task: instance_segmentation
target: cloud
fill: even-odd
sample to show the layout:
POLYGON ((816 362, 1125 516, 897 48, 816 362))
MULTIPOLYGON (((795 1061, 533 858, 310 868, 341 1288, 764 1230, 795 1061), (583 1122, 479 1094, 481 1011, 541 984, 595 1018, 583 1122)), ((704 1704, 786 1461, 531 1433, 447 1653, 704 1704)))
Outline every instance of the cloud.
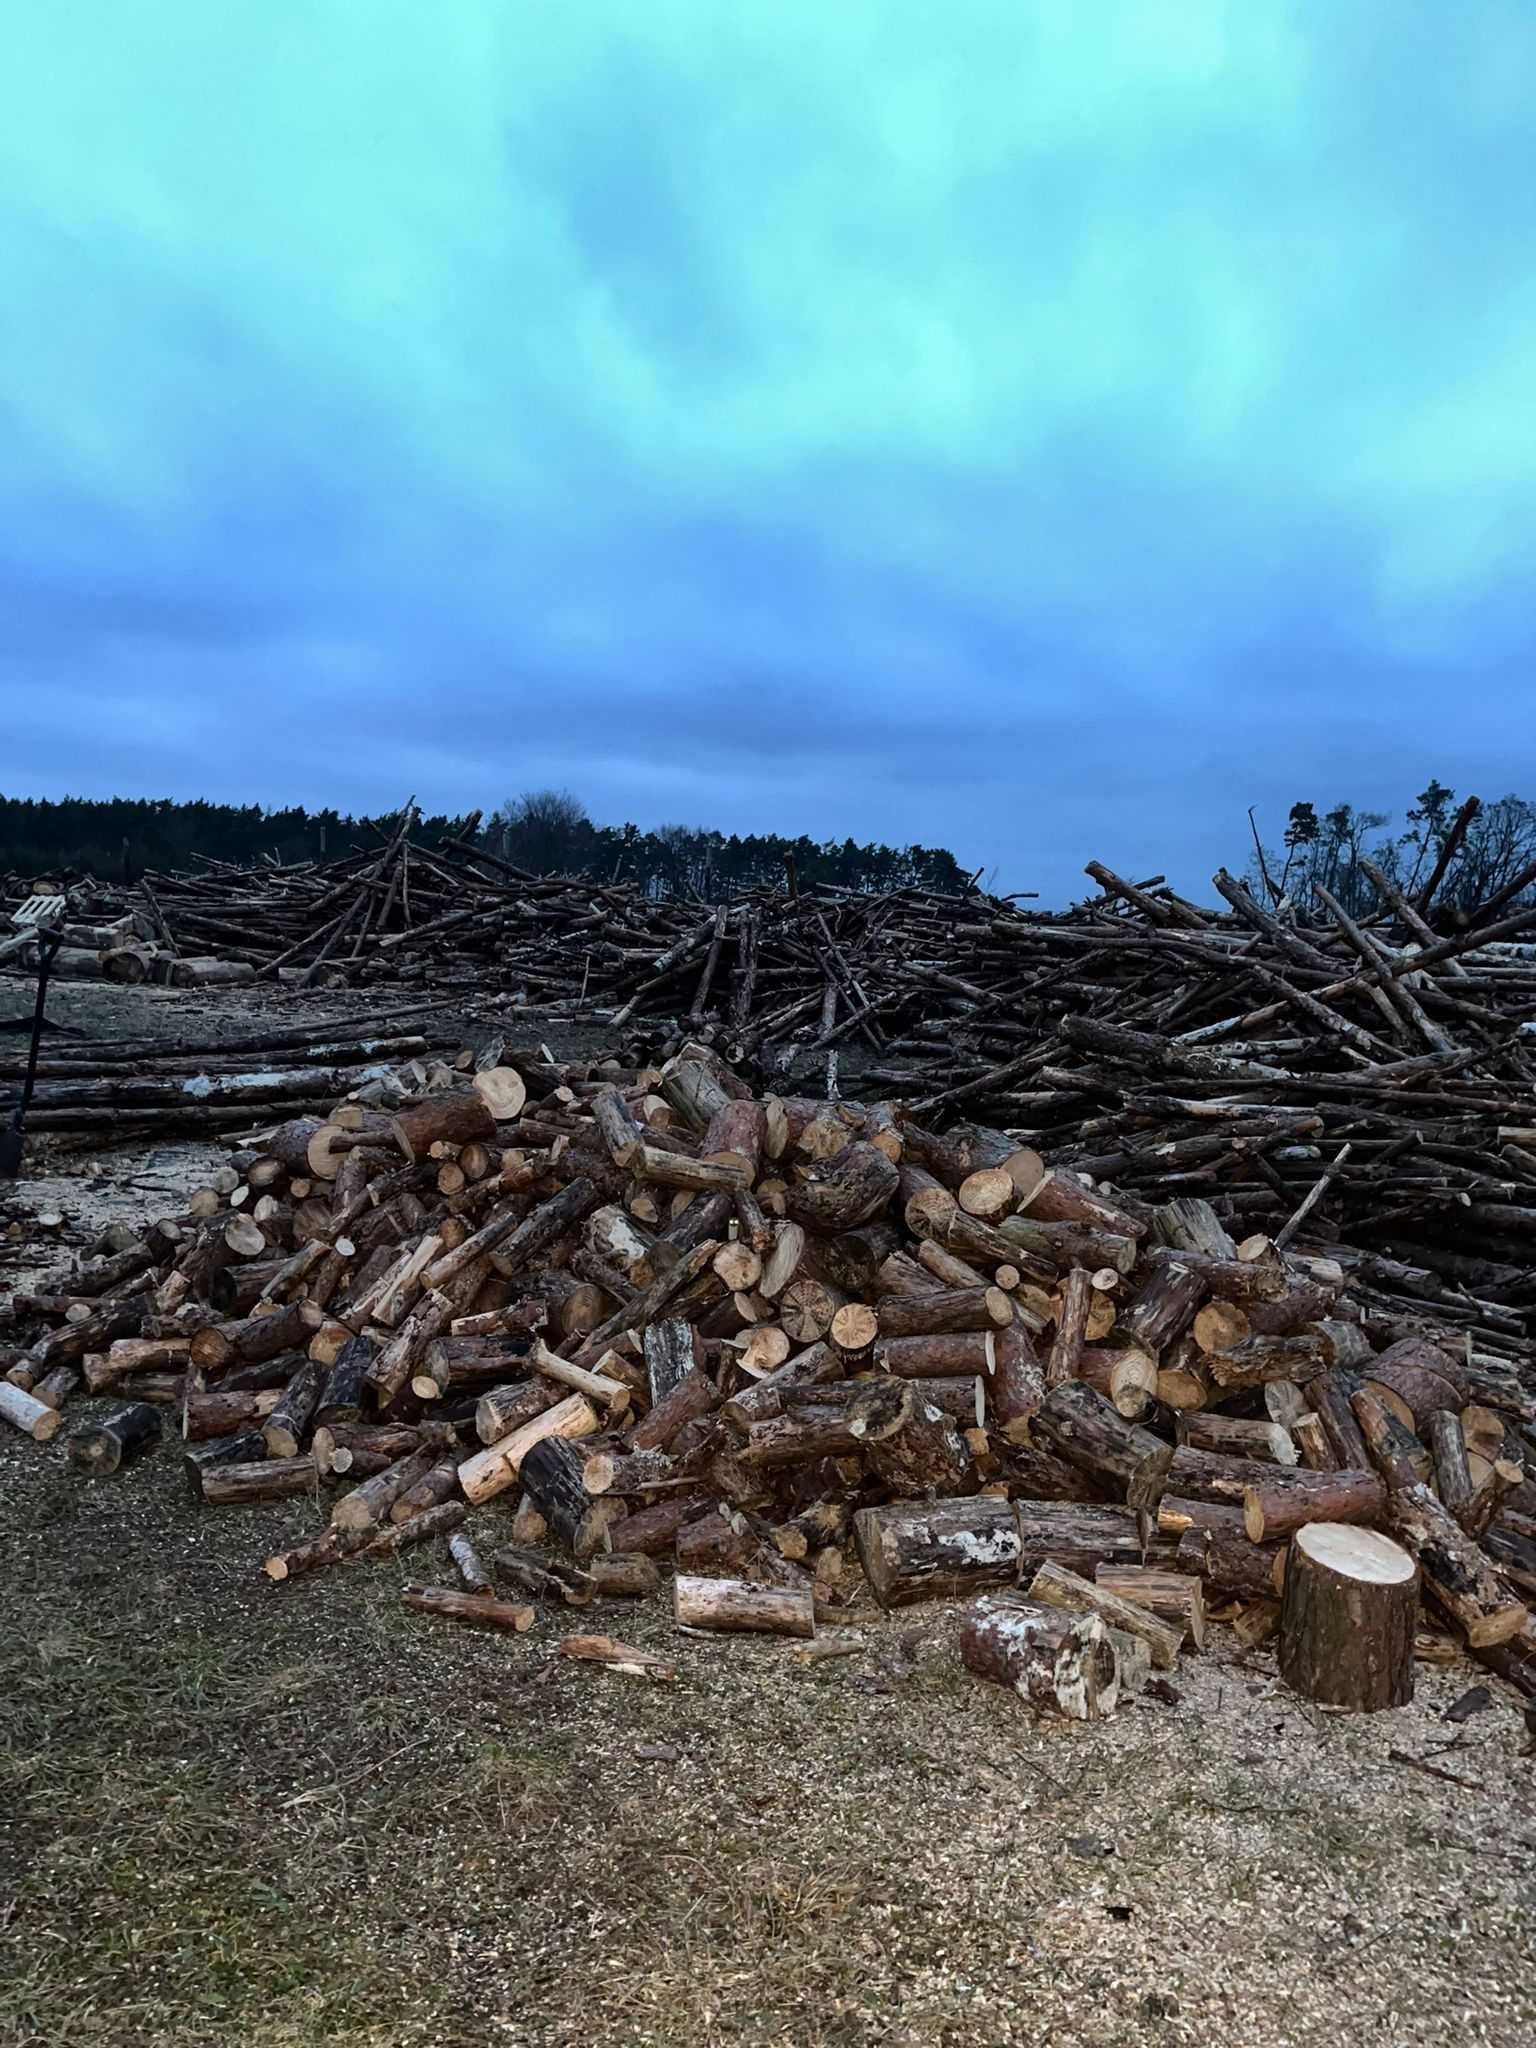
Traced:
POLYGON ((1010 885, 1069 895, 1090 854, 1199 887, 1219 859, 1241 860, 1250 801, 1272 820, 1299 794, 1396 808, 1431 775, 1490 794, 1536 781, 1525 598, 1536 531, 1536 279, 1523 198, 1536 184, 1536 21, 1518 0, 1496 0, 1457 23, 1372 0, 1319 13, 1299 0, 956 0, 950 5, 461 0, 313 0, 303 10, 174 0, 83 0, 0 17, 0 227, 8 289, 0 346, 0 785, 385 805, 407 792, 456 808, 550 779, 571 784, 599 814, 944 841, 1010 885))

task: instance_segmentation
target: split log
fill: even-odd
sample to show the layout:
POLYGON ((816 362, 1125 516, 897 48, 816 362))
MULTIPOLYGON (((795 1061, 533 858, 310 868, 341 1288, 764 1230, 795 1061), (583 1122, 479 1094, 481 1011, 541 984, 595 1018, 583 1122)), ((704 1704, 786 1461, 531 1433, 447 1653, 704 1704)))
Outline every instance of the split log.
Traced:
POLYGON ((1205 1630, 1203 1582, 1200 1576, 1149 1566, 1102 1563, 1095 1568, 1094 1584, 1161 1617, 1181 1624, 1196 1648, 1204 1648, 1205 1630))
POLYGON ((1035 1573, 1027 1592, 1030 1602, 1067 1611, 1096 1613, 1109 1625, 1142 1640, 1148 1648, 1152 1665, 1162 1671, 1175 1667, 1185 1628, 1162 1619, 1148 1608, 1119 1596, 1109 1586, 1094 1583, 1059 1565, 1047 1561, 1035 1573))
POLYGON ((1418 1573, 1413 1557, 1396 1542, 1374 1530, 1319 1521, 1299 1531, 1291 1546, 1280 1625, 1279 1671, 1291 1689, 1321 1704, 1363 1713, 1408 1704, 1414 1691, 1414 1648, 1418 1619, 1418 1573))

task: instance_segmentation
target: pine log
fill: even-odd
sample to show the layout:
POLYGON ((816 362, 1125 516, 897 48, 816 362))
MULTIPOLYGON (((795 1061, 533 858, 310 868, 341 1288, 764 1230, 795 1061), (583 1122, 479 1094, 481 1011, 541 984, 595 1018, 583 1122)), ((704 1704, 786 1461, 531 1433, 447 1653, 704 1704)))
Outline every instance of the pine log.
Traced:
POLYGON ((976 1675, 1012 1690, 1028 1704, 1083 1722, 1101 1719, 1113 1712, 1120 1694, 1118 1657, 1103 1619, 1097 1613, 1069 1617, 1052 1608, 1034 1605, 1012 1596, 994 1596, 975 1603, 962 1622, 960 1641, 963 1663, 976 1675))
POLYGON ((148 1404, 138 1403, 121 1408, 98 1425, 73 1431, 65 1445, 72 1464, 94 1476, 104 1476, 115 1472, 158 1445, 161 1435, 162 1418, 158 1409, 148 1404))
POLYGON ((1283 1537, 1313 1522, 1380 1524, 1387 1511, 1387 1489, 1375 1470, 1327 1472, 1277 1468, 1242 1488, 1242 1508, 1245 1528, 1252 1542, 1261 1543, 1283 1537))
POLYGON ((886 1153, 870 1143, 858 1142, 849 1145, 837 1157, 802 1169, 802 1178, 787 1191, 786 1202, 788 1216, 803 1228, 830 1235, 852 1230, 870 1221, 884 1210, 898 1190, 901 1173, 886 1153))
POLYGON ((858 1511, 852 1525, 862 1567, 875 1599, 883 1608, 962 1593, 981 1587, 1012 1583, 1018 1574, 1021 1548, 1018 1520, 1013 1504, 987 1495, 958 1500, 900 1503, 858 1511))
POLYGON ((459 1468, 460 1487, 467 1500, 475 1505, 509 1488, 518 1478, 522 1461, 535 1444, 547 1437, 575 1438, 595 1434, 599 1426, 597 1412, 583 1395, 572 1394, 462 1463, 459 1468))
POLYGON ((547 1436, 530 1447, 520 1467, 522 1485, 555 1536, 580 1562, 606 1546, 608 1525, 613 1518, 607 1502, 595 1500, 584 1485, 585 1452, 563 1437, 547 1436))
POLYGON ((407 1587, 401 1593, 402 1604, 411 1611, 473 1627, 509 1633, 525 1634, 534 1624, 536 1613, 532 1606, 513 1604, 491 1596, 445 1588, 407 1587))
POLYGON ((1133 1507, 1152 1508, 1164 1489, 1174 1449, 1124 1419, 1110 1403, 1083 1382, 1074 1380, 1050 1389, 1031 1425, 1032 1439, 1082 1469, 1123 1489, 1126 1500, 1133 1507))
POLYGON ((1471 1648, 1480 1649, 1501 1644, 1520 1632, 1527 1619, 1527 1609, 1495 1567, 1424 1484, 1418 1483, 1392 1491, 1387 1506, 1387 1519, 1394 1535, 1417 1558, 1426 1593, 1461 1630, 1471 1648))
POLYGON ((756 1631, 810 1638, 815 1634, 815 1606, 810 1584, 801 1588, 758 1585, 739 1580, 700 1577, 679 1573, 674 1582, 674 1617, 679 1627, 715 1631, 756 1631))
POLYGON ((1106 1624, 1138 1638, 1147 1645, 1153 1667, 1163 1671, 1175 1667, 1185 1627, 1168 1622, 1145 1607, 1119 1596, 1106 1585, 1097 1584, 1049 1561, 1036 1570, 1027 1592, 1032 1603, 1072 1612, 1097 1613, 1106 1624))
POLYGON ((1162 1618, 1180 1623, 1197 1649, 1205 1646, 1204 1584, 1200 1576, 1157 1567, 1106 1562, 1095 1567, 1094 1583, 1116 1596, 1140 1606, 1162 1618))
POLYGON ((1373 1530, 1320 1521, 1299 1531, 1291 1545, 1280 1625, 1279 1671, 1291 1689, 1321 1704, 1363 1713, 1408 1704, 1414 1692, 1414 1648, 1418 1617, 1418 1572, 1413 1559, 1399 1544, 1373 1530))
POLYGON ((315 1458, 309 1454, 288 1459, 214 1465, 200 1470, 201 1499, 209 1505, 247 1505, 317 1493, 319 1474, 315 1458))
POLYGON ((482 1095, 474 1090, 462 1092, 442 1092, 393 1116, 388 1129, 406 1160, 413 1163, 425 1159, 436 1142, 460 1146, 476 1141, 493 1144, 496 1140, 496 1120, 482 1095))

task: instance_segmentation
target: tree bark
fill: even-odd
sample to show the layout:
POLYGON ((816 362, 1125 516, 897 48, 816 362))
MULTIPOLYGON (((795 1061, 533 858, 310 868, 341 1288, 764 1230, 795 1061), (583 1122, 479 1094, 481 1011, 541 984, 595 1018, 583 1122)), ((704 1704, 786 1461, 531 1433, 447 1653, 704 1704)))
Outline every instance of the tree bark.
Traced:
POLYGON ((1120 1692, 1118 1657, 1103 1619, 1097 1614, 1069 1617, 1056 1610, 1007 1596, 995 1596, 976 1602, 963 1619, 960 1640, 963 1662, 976 1675, 1014 1691, 1026 1703, 1084 1722, 1102 1719, 1114 1711, 1120 1692))
POLYGON ((158 1445, 161 1436, 162 1418, 156 1406, 138 1403, 120 1409, 97 1427, 77 1430, 68 1439, 67 1448, 72 1464, 93 1475, 104 1476, 113 1473, 158 1445))
POLYGON ((1414 1692, 1414 1647, 1418 1618, 1418 1572, 1412 1557, 1397 1543, 1373 1530, 1320 1521, 1301 1530, 1291 1545, 1280 1624, 1279 1671, 1291 1689, 1321 1704, 1363 1713, 1408 1704, 1414 1692))
POLYGON ((698 1577, 679 1573, 674 1582, 674 1616, 679 1627, 717 1631, 756 1631, 810 1638, 815 1634, 815 1609, 811 1587, 765 1586, 738 1580, 698 1577))

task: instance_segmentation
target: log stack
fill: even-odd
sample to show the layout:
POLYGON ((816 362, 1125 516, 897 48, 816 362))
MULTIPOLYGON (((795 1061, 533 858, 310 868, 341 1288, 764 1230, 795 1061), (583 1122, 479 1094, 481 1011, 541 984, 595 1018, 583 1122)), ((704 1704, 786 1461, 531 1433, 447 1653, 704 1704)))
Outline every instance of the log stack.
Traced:
POLYGON ((971 1668, 1073 1718, 1096 1718, 1220 1618, 1254 1641, 1279 1628, 1287 1678, 1316 1697, 1370 1708, 1403 1698, 1418 1612, 1517 1684, 1535 1690, 1536 1402, 1524 1340, 1430 1297, 1406 1316, 1331 1238, 1314 1241, 1322 1200, 1295 1227, 1234 1239, 1214 1202, 1183 1189, 1164 1198, 1047 1160, 1009 1131, 878 1103, 754 1094, 715 1048, 692 1041, 659 1066, 552 1062, 539 1049, 496 1042, 416 1094, 397 1069, 385 1105, 352 1097, 245 1137, 218 1186, 132 1242, 106 1241, 50 1293, 13 1302, 5 1416, 41 1443, 67 1412, 72 1389, 169 1410, 195 1498, 212 1504, 312 1500, 318 1533, 265 1563, 274 1581, 456 1535, 464 1600, 416 1599, 417 1610, 517 1628, 483 1606, 489 1584, 577 1599, 649 1584, 648 1559, 675 1563, 680 1625, 808 1633, 869 1595, 884 1608, 944 1595, 981 1598, 963 1638, 971 1668))

